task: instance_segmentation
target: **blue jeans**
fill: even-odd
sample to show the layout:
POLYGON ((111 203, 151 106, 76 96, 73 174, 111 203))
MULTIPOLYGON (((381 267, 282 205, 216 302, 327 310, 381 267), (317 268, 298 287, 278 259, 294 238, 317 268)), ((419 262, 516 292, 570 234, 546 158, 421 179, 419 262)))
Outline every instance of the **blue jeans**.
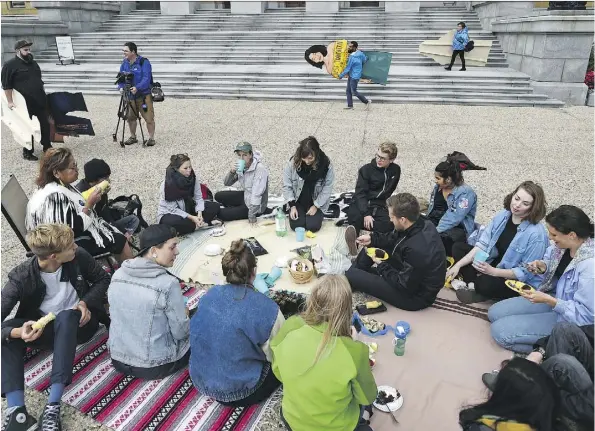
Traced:
POLYGON ((368 100, 362 95, 358 92, 357 87, 360 79, 352 79, 350 76, 348 79, 346 94, 347 94, 347 103, 348 107, 353 107, 353 100, 352 95, 356 96, 363 104, 368 104, 368 100))
POLYGON ((528 353, 532 351, 533 345, 538 339, 550 335, 558 319, 558 314, 548 305, 540 303, 535 304, 522 297, 515 297, 498 302, 489 308, 488 317, 491 323, 491 335, 499 345, 509 350, 520 353, 528 353))
POLYGON ((136 215, 132 214, 119 219, 113 223, 114 228, 115 227, 123 233, 126 233, 127 231, 136 232, 140 223, 139 219, 136 215))

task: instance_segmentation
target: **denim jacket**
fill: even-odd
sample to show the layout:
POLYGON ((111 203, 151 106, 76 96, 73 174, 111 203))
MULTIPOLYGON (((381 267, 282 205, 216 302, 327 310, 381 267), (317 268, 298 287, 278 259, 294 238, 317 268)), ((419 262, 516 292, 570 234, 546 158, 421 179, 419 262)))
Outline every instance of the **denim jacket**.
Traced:
MULTIPOLYGON (((462 223, 465 228, 466 235, 468 236, 475 230, 475 218, 477 207, 477 195, 471 187, 464 183, 459 186, 456 186, 447 198, 447 202, 448 208, 446 212, 442 217, 437 227, 437 231, 441 233, 457 226, 462 223)), ((434 206, 435 197, 439 190, 438 185, 435 185, 431 196, 427 214, 430 214, 434 206)))
MULTIPOLYGON (((526 220, 523 220, 517 229, 517 233, 497 267, 504 269, 512 269, 517 280, 521 281, 534 286, 538 286, 543 279, 543 275, 533 274, 526 269, 522 267, 521 263, 529 263, 533 261, 542 259, 549 244, 548 235, 545 227, 542 223, 533 224, 526 220)), ((479 240, 476 244, 477 247, 489 254, 489 260, 491 261, 498 256, 497 249, 495 245, 512 214, 509 210, 503 209, 493 218, 483 232, 479 240)))
POLYGON ((558 280, 555 276, 555 272, 566 250, 553 245, 547 249, 544 259, 547 268, 544 277, 543 283, 539 286, 539 290, 547 292, 555 289, 557 304, 553 310, 558 313, 558 321, 565 321, 579 326, 590 325, 594 324, 594 303, 595 299, 594 278, 595 263, 594 254, 594 240, 590 237, 581 246, 558 280))
MULTIPOLYGON (((299 176, 291 158, 284 168, 283 179, 283 192, 285 203, 299 199, 305 181, 299 176)), ((327 211, 330 204, 334 181, 334 170, 332 162, 325 178, 318 181, 315 186, 312 198, 316 207, 323 212, 327 211)))
POLYGON ((108 290, 108 299, 110 306, 111 325, 109 331, 108 347, 112 358, 127 365, 146 368, 154 367, 177 361, 189 351, 189 324, 181 288, 176 278, 172 276, 160 265, 142 257, 137 258, 125 261, 120 269, 115 272, 108 290))

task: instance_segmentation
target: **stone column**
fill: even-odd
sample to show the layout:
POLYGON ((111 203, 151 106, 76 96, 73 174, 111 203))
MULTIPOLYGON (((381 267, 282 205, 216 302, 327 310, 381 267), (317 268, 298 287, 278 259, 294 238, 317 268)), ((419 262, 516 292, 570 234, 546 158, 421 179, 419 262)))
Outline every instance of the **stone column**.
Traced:
POLYGON ((265 12, 266 2, 262 1, 231 1, 231 14, 261 14, 265 12))
POLYGON ((422 2, 416 1, 407 2, 401 1, 395 1, 397 2, 389 1, 385 1, 385 12, 419 12, 420 8, 420 3, 422 2))
POLYGON ((306 13, 335 13, 339 11, 339 1, 326 1, 322 2, 306 1, 306 13))
POLYGON ((196 2, 182 1, 161 1, 160 4, 161 15, 187 15, 194 14, 196 7, 196 2))

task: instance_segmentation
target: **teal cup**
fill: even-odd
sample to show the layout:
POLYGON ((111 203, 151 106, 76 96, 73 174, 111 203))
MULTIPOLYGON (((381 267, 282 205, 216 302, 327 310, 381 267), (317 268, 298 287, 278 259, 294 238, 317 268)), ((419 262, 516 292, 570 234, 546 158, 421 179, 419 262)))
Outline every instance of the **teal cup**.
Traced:
POLYGON ((305 241, 305 228, 299 227, 295 229, 296 235, 296 239, 298 242, 302 242, 305 241))
POLYGON ((238 159, 236 163, 237 171, 239 173, 243 173, 245 169, 246 164, 245 160, 241 159, 238 159))
POLYGON ((482 262, 486 262, 489 257, 489 254, 482 250, 478 250, 475 255, 474 257, 474 261, 475 263, 482 262))

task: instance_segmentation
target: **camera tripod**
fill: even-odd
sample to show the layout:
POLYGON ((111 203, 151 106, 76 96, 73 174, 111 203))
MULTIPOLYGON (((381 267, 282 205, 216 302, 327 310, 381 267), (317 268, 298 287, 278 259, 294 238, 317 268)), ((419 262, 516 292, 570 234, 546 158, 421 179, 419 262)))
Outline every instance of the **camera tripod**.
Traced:
MULTIPOLYGON (((143 146, 146 146, 146 142, 144 138, 144 134, 142 126, 142 117, 136 108, 135 99, 131 97, 130 89, 130 85, 127 84, 123 92, 122 92, 117 115, 118 115, 118 120, 115 131, 112 136, 113 138, 113 142, 118 142, 118 131, 121 119, 125 122, 128 118, 131 110, 139 125, 143 146)), ((125 146, 124 139, 126 126, 122 124, 121 139, 119 143, 123 149, 125 146)))

